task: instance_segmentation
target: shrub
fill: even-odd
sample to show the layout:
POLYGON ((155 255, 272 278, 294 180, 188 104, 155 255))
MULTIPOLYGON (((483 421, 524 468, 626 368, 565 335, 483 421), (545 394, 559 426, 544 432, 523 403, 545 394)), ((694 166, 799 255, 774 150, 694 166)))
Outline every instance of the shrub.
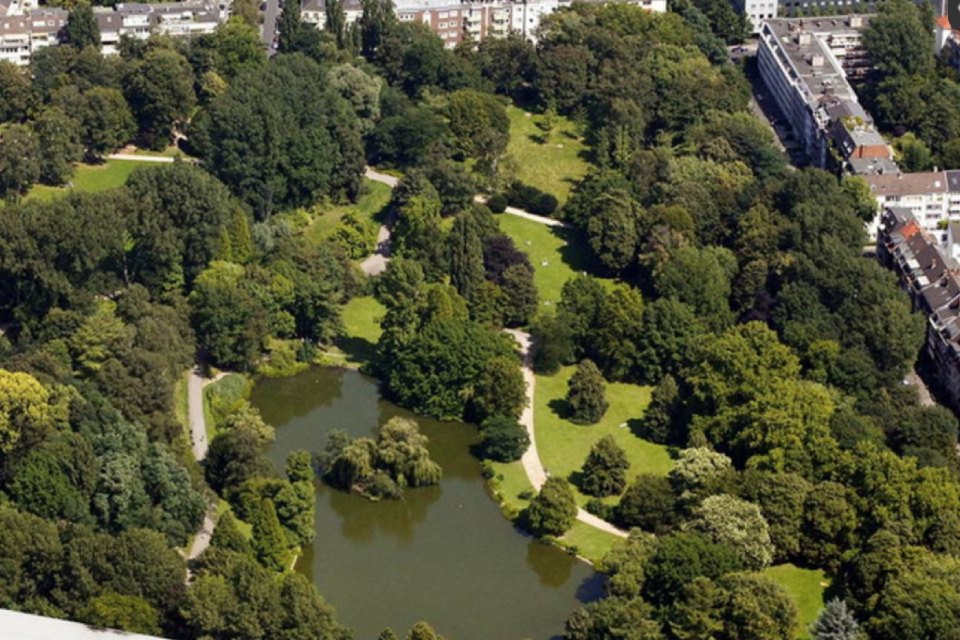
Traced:
POLYGON ((611 435, 606 435, 595 443, 592 447, 582 469, 582 479, 580 485, 581 490, 586 494, 600 497, 618 494, 622 492, 626 484, 626 472, 629 466, 625 451, 617 443, 611 435))
POLYGON ((508 205, 507 198, 501 194, 494 194, 488 199, 486 204, 491 211, 496 214, 503 213, 508 205))
POLYGON ((548 216, 553 214, 556 210, 558 206, 557 198, 550 194, 541 192, 533 200, 529 205, 528 210, 536 214, 548 216))
POLYGON ((570 409, 572 422, 579 424, 593 424, 599 421, 605 413, 609 405, 605 397, 606 385, 601 373, 594 363, 590 359, 585 359, 579 363, 575 372, 568 382, 568 393, 566 399, 570 409))
POLYGON ((510 462, 520 459, 530 444, 529 436, 525 428, 513 417, 499 415, 490 417, 483 422, 481 428, 481 441, 479 447, 482 457, 502 462, 510 462))
POLYGON ((571 488, 567 481, 557 477, 551 477, 546 480, 539 493, 531 502, 525 513, 525 521, 530 530, 537 535, 542 536, 547 535, 560 536, 572 526, 576 518, 577 508, 571 488))

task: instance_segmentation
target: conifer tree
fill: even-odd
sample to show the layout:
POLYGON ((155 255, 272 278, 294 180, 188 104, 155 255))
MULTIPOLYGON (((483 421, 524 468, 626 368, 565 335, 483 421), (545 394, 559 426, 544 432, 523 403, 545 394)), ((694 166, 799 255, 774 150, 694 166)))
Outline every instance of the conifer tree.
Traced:
POLYGON ((609 405, 605 397, 605 382, 599 370, 591 360, 585 359, 579 363, 575 372, 569 381, 567 399, 571 414, 571 421, 580 424, 594 424, 602 418, 609 405))

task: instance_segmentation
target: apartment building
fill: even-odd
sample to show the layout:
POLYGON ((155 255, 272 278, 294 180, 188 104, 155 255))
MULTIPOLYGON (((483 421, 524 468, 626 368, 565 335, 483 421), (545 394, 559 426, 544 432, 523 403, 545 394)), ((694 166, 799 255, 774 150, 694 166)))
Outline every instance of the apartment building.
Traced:
POLYGON ((779 9, 779 4, 778 0, 732 0, 733 8, 746 17, 751 27, 751 33, 756 34, 760 32, 764 22, 777 17, 779 9))
POLYGON ((878 229, 883 212, 890 207, 900 208, 909 211, 923 230, 936 236, 944 244, 947 240, 946 230, 950 222, 960 222, 960 170, 908 173, 890 173, 864 176, 878 204, 878 217, 867 226, 871 239, 878 238, 878 229))
POLYGON ((761 27, 758 48, 758 67, 761 78, 813 166, 859 175, 894 173, 898 171, 891 148, 877 130, 870 115, 863 109, 848 79, 858 77, 867 72, 867 63, 860 45, 860 30, 870 21, 868 16, 851 15, 809 20, 781 18, 765 21, 761 27))
MULTIPOLYGON (((95 8, 94 12, 101 34, 101 48, 105 55, 117 54, 120 38, 124 36, 145 40, 155 33, 175 37, 192 37, 199 34, 212 33, 221 22, 221 13, 215 6, 202 2, 187 1, 156 4, 122 3, 112 8, 102 7, 95 8)), ((30 0, 0 4, 0 25, 0 59, 19 65, 28 65, 32 53, 44 47, 59 44, 68 15, 67 11, 59 8, 31 8, 30 0)))
POLYGON ((955 258, 960 249, 953 241, 960 238, 960 225, 949 225, 946 235, 949 244, 942 246, 938 238, 927 232, 909 209, 891 207, 884 210, 879 227, 877 254, 881 263, 895 271, 903 288, 910 294, 915 309, 927 316, 925 350, 936 371, 936 379, 954 411, 960 411, 960 279, 955 258))
MULTIPOLYGON (((393 11, 400 22, 418 22, 426 25, 443 40, 445 47, 452 48, 465 41, 478 42, 488 37, 501 38, 514 32, 536 43, 538 28, 543 17, 572 4, 572 0, 502 0, 457 2, 453 0, 396 0, 393 11)), ((323 29, 326 21, 325 0, 306 0, 301 9, 303 20, 323 29)), ((344 0, 345 21, 347 25, 354 23, 363 15, 359 0, 344 0)), ((624 0, 653 12, 667 12, 666 0, 624 0)))

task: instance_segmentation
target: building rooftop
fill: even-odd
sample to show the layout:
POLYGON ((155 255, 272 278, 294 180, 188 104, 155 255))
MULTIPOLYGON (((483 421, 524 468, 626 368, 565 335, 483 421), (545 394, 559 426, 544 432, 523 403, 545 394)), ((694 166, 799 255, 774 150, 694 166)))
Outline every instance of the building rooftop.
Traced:
POLYGON ((162 640, 155 637, 104 629, 100 629, 79 623, 0 609, 0 627, 4 640, 162 640))
POLYGON ((870 16, 838 16, 830 18, 809 19, 795 18, 777 18, 766 21, 777 40, 782 57, 781 62, 796 73, 796 78, 802 81, 806 88, 806 97, 809 105, 815 109, 819 106, 827 106, 847 100, 857 104, 857 97, 846 80, 846 75, 833 50, 843 47, 841 43, 849 39, 858 40, 860 30, 869 23, 870 16))
MULTIPOLYGON (((909 195, 939 193, 946 193, 948 189, 948 178, 946 174, 951 172, 931 172, 901 173, 897 172, 863 176, 870 186, 875 197, 905 196, 909 195)), ((955 177, 960 180, 960 172, 952 172, 959 175, 955 177)))

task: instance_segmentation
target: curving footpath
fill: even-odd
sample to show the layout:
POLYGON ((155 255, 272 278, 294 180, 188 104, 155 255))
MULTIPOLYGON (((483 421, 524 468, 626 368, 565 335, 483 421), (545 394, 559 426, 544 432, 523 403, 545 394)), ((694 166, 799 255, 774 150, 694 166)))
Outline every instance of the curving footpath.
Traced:
MULTIPOLYGON (((520 344, 523 362, 522 371, 527 391, 527 403, 520 417, 520 422, 527 430, 531 445, 520 459, 529 481, 537 492, 548 478, 537 451, 534 424, 534 394, 536 378, 532 368, 531 338, 528 333, 517 330, 505 330, 520 344)), ((390 233, 389 226, 393 221, 389 218, 381 227, 378 234, 377 250, 361 263, 362 270, 369 275, 377 275, 384 270, 389 259, 390 241, 390 233)), ((616 536, 626 538, 628 533, 608 522, 578 507, 577 520, 595 528, 616 536)), ((507 207, 505 213, 550 226, 565 228, 569 226, 564 222, 530 213, 513 207, 507 207)), ((388 185, 392 188, 396 187, 399 181, 396 177, 381 173, 367 166, 365 173, 365 178, 388 185)), ((477 194, 475 201, 485 203, 487 198, 477 194)))
MULTIPOLYGON (((188 415, 191 434, 192 451, 199 464, 206 456, 208 448, 205 419, 203 409, 203 388, 206 381, 200 374, 198 366, 190 371, 187 390, 188 396, 188 415)), ((217 504, 209 504, 200 529, 197 533, 186 556, 187 560, 193 560, 203 553, 209 545, 215 527, 217 504)), ((191 575, 188 569, 188 582, 191 575)))
MULTIPOLYGON (((531 484, 538 493, 548 477, 540 459, 536 444, 534 424, 534 403, 535 375, 532 368, 532 359, 531 338, 528 333, 517 330, 506 330, 520 345, 522 356, 522 369, 527 391, 527 403, 523 410, 520 419, 521 424, 526 428, 530 441, 530 446, 521 458, 522 465, 531 484)), ((577 520, 595 528, 619 537, 628 538, 627 532, 579 507, 577 511, 577 520)))

